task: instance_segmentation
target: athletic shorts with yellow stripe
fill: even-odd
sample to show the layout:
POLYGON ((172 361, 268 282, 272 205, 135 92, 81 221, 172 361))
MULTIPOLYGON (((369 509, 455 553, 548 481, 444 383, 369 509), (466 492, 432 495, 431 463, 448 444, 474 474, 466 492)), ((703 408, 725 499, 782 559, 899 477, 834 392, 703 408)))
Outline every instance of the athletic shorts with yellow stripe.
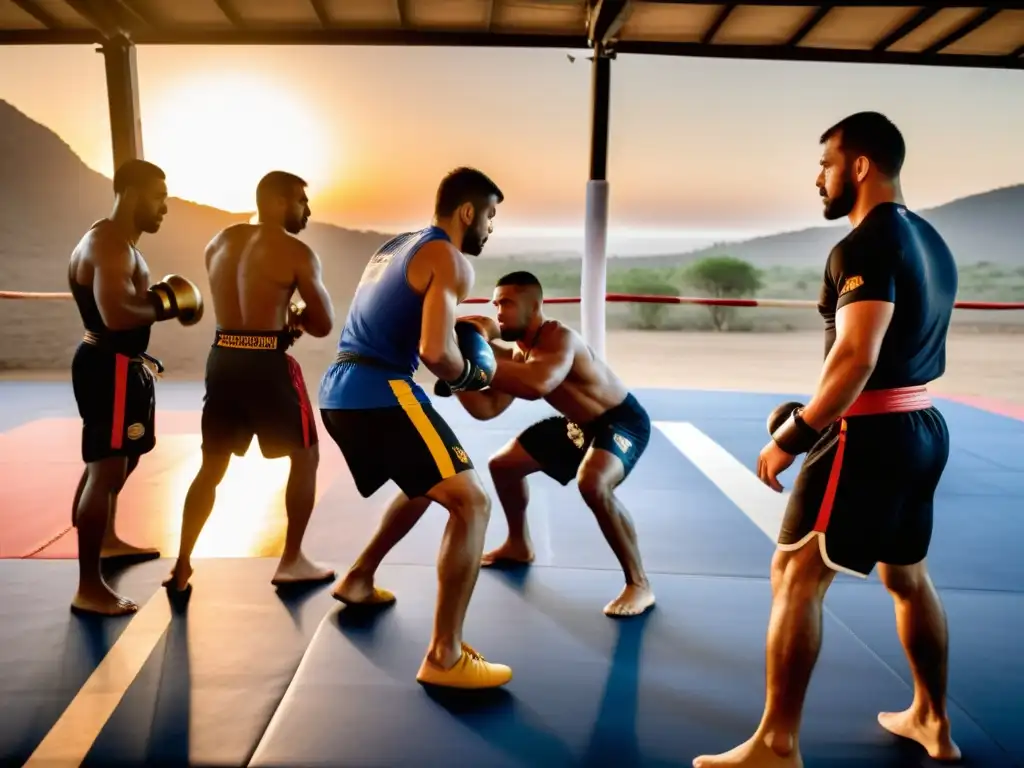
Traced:
POLYGON ((359 492, 364 498, 370 496, 391 479, 409 499, 428 496, 430 490, 446 479, 473 468, 470 458, 450 427, 426 398, 417 397, 418 386, 404 378, 386 382, 397 404, 393 406, 349 409, 320 408, 325 429, 341 450, 359 492))

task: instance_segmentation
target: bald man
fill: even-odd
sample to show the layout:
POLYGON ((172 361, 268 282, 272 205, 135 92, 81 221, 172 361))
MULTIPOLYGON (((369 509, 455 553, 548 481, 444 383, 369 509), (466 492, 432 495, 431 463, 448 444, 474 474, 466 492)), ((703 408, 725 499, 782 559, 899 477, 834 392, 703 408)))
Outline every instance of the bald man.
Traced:
MULTIPOLYGON (((508 521, 508 540, 482 558, 485 567, 503 563, 525 564, 533 561, 534 554, 526 518, 528 476, 541 471, 564 486, 574 481, 622 568, 626 583, 621 593, 604 607, 605 614, 612 617, 640 616, 655 605, 655 597, 642 563, 637 535, 628 512, 614 492, 629 475, 647 448, 651 429, 647 412, 604 361, 600 360, 576 332, 543 314, 543 290, 537 277, 523 270, 506 275, 497 281, 493 302, 497 310, 497 322, 487 317, 470 317, 488 338, 516 342, 513 350, 495 345, 498 366, 488 390, 455 393, 465 409, 477 419, 492 419, 504 412, 517 398, 527 400, 544 399, 561 414, 535 423, 490 458, 489 469, 508 521)), ((440 381, 434 393, 444 396, 450 393, 440 381)))
POLYGON ((215 236, 206 249, 206 262, 217 326, 206 369, 206 391, 202 416, 202 463, 185 499, 178 560, 164 585, 178 593, 189 588, 192 552, 214 505, 217 487, 226 474, 232 455, 243 456, 256 436, 265 459, 289 458, 290 468, 285 497, 288 524, 283 551, 272 582, 275 586, 332 581, 334 571, 311 562, 301 550, 304 534, 314 506, 319 452, 315 420, 301 368, 287 351, 303 332, 319 338, 331 333, 334 320, 333 305, 322 281, 320 259, 312 249, 295 236, 305 228, 310 215, 305 180, 288 172, 272 171, 259 182, 256 192, 259 223, 232 225, 215 236), (296 290, 302 303, 291 303, 296 290))

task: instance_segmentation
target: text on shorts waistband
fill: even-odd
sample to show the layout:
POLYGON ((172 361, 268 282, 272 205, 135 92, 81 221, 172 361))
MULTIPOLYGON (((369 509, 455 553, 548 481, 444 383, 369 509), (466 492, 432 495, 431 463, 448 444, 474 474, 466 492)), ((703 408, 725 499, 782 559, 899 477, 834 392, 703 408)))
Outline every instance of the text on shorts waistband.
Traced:
POLYGON ((286 331, 238 331, 217 329, 215 333, 214 346, 222 348, 257 351, 276 351, 286 349, 291 339, 286 331))
POLYGON ((915 386, 889 389, 864 391, 844 414, 844 418, 849 417, 911 412, 922 410, 932 407, 932 402, 929 394, 925 386, 915 386))

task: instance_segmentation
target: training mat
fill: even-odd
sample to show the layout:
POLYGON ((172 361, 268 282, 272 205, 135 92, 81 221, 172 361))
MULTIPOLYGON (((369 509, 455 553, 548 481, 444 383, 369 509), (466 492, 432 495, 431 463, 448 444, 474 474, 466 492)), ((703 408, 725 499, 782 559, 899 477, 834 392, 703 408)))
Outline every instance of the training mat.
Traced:
POLYGON ((189 765, 244 765, 277 707, 322 616, 336 602, 330 597, 331 583, 304 589, 276 589, 269 583, 278 563, 273 559, 194 560, 193 592, 181 609, 175 611, 161 639, 96 740, 84 761, 84 766, 189 765))
MULTIPOLYGON (((749 737, 761 714, 764 679, 764 635, 771 591, 765 580, 664 576, 656 584, 659 605, 644 618, 621 621, 604 617, 600 608, 621 589, 621 580, 612 573, 537 567, 525 573, 482 573, 469 613, 465 640, 488 658, 512 665, 515 678, 502 692, 429 692, 414 681, 429 636, 435 588, 426 567, 399 566, 382 569, 379 584, 397 591, 398 604, 376 614, 337 608, 326 616, 250 764, 254 766, 531 766, 687 766, 697 754, 726 750, 749 737)), ((820 766, 925 766, 920 749, 899 743, 875 724, 876 712, 905 704, 910 688, 834 618, 826 617, 826 641, 808 697, 803 740, 805 763, 820 766)), ((959 708, 952 711, 961 745, 976 765, 1007 766, 1013 763, 959 708)))

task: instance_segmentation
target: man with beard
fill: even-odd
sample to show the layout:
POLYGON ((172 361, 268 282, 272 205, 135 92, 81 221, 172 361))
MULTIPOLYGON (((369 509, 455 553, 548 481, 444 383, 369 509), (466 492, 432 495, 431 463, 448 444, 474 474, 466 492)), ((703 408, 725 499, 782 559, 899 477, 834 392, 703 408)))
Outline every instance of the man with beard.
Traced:
MULTIPOLYGON (((543 287, 530 272, 514 272, 499 279, 493 297, 498 322, 486 317, 472 317, 487 337, 517 343, 513 350, 496 347, 498 365, 488 390, 456 393, 461 403, 474 418, 488 420, 504 412, 516 398, 527 400, 544 399, 562 415, 545 418, 525 430, 490 459, 489 468, 508 523, 508 540, 482 558, 484 566, 531 563, 534 555, 526 519, 528 476, 541 471, 564 486, 574 480, 623 570, 626 583, 620 595, 605 606, 604 613, 615 618, 641 615, 655 605, 655 598, 641 561, 636 532, 627 510, 615 496, 615 489, 628 477, 648 445, 651 427, 648 413, 611 370, 572 329, 543 315, 543 287)), ((434 392, 442 397, 452 394, 444 382, 439 382, 434 392)))
POLYGON ((767 695, 762 719, 752 739, 725 754, 695 758, 693 766, 802 766, 798 736, 804 699, 820 646, 823 598, 837 571, 866 578, 878 564, 880 579, 894 598, 897 629, 915 681, 914 701, 905 712, 878 714, 879 725, 896 735, 918 742, 934 760, 957 760, 961 752, 951 738, 946 699, 948 643, 944 612, 925 565, 932 531, 934 494, 949 456, 949 434, 943 417, 931 402, 925 386, 944 373, 946 336, 959 280, 954 258, 940 234, 904 204, 899 180, 906 149, 899 130, 880 113, 862 112, 848 117, 823 133, 821 170, 817 180, 827 220, 848 217, 854 228, 829 254, 818 307, 826 328, 825 360, 817 391, 808 404, 784 403, 768 420, 779 423, 759 457, 757 471, 762 481, 777 492, 783 489, 777 478, 802 453, 807 452, 786 510, 771 571, 773 602, 767 642, 767 695))
POLYGON ((106 615, 123 615, 137 612, 139 604, 115 593, 106 583, 100 569, 101 557, 157 557, 158 550, 138 548, 121 541, 113 529, 118 496, 141 457, 155 448, 155 392, 153 376, 144 362, 153 323, 176 317, 184 326, 199 322, 202 316, 202 299, 195 284, 173 274, 150 286, 148 266, 137 246, 142 233, 158 233, 167 209, 167 189, 164 171, 150 163, 133 158, 118 168, 113 179, 115 201, 112 215, 92 225, 71 254, 68 273, 69 287, 86 331, 72 362, 72 384, 83 427, 81 449, 86 466, 74 498, 72 521, 78 533, 79 586, 71 605, 72 611, 106 615))
POLYGON ((300 365, 286 351, 303 332, 319 338, 330 333, 334 320, 333 306, 321 278, 321 261, 314 251, 294 236, 304 229, 310 215, 305 181, 289 172, 273 171, 264 176, 256 188, 259 223, 233 225, 218 233, 207 247, 205 257, 217 327, 207 361, 202 422, 202 464, 188 491, 184 505, 179 556, 165 584, 171 591, 186 591, 192 571, 190 556, 214 505, 217 487, 226 473, 232 454, 242 456, 257 435, 262 455, 269 459, 290 457, 290 470, 285 497, 288 524, 282 556, 271 582, 276 585, 323 582, 334 578, 334 571, 311 563, 301 551, 302 540, 314 505, 319 452, 316 425, 300 365), (302 302, 291 303, 296 289, 302 302))
POLYGON ((490 233, 503 193, 486 175, 472 168, 458 168, 447 175, 438 186, 433 226, 397 236, 382 246, 371 257, 354 296, 339 343, 336 361, 323 375, 319 397, 324 426, 340 448, 361 496, 368 497, 391 479, 400 490, 385 513, 377 533, 334 590, 334 597, 349 605, 388 605, 396 599, 391 592, 374 587, 374 575, 385 556, 413 527, 433 501, 450 513, 438 559, 438 592, 432 637, 416 678, 420 683, 457 688, 492 688, 506 684, 513 674, 507 666, 489 663, 463 640, 464 620, 478 575, 491 502, 463 446, 412 376, 421 363, 456 390, 485 386, 490 376, 480 346, 494 362, 487 343, 471 328, 468 342, 456 337, 456 306, 469 296, 475 276, 467 255, 479 256, 490 233))

